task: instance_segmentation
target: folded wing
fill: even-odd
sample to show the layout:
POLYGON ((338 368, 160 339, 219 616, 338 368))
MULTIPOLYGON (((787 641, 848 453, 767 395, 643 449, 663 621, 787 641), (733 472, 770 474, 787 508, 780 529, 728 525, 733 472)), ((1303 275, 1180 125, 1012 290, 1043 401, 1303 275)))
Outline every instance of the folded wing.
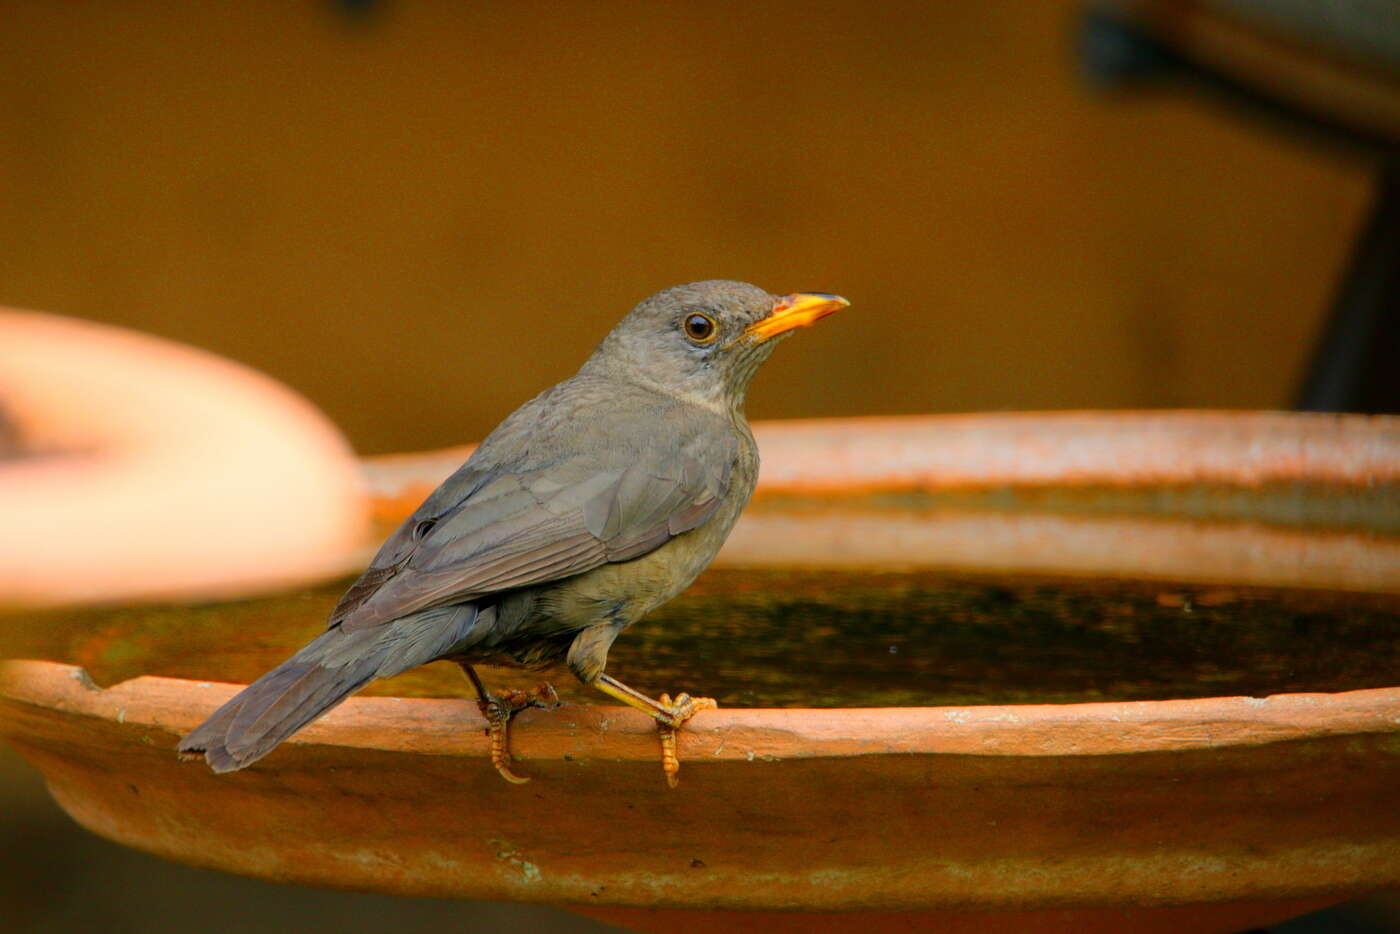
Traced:
POLYGON ((386 623, 419 610, 573 576, 607 563, 631 560, 706 522, 718 507, 728 487, 733 456, 713 456, 641 456, 626 466, 589 457, 525 472, 475 473, 470 464, 451 479, 463 490, 456 502, 438 493, 396 531, 367 570, 332 613, 330 624, 351 632, 386 623))

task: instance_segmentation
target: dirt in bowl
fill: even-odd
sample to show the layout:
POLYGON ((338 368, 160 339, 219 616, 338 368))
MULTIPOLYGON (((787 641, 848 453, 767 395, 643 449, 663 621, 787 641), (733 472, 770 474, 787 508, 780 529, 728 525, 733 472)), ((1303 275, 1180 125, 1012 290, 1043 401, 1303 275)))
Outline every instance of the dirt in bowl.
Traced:
MULTIPOLYGON (((1394 686, 1400 676, 1400 595, 1190 585, 1116 579, 1010 578, 937 572, 808 571, 713 569, 677 598, 622 635, 611 652, 608 672, 646 692, 709 694, 727 706, 821 707, 1060 703, 1337 691, 1394 686)), ((50 611, 11 618, 0 625, 0 656, 56 659, 82 665, 104 686, 144 674, 245 683, 271 668, 319 632, 346 581, 324 587, 262 599, 210 604, 50 611)), ((439 663, 372 685, 365 693, 404 696, 470 696, 455 665, 439 663)), ((538 673, 482 668, 488 685, 523 686, 548 677, 567 701, 609 704, 613 701, 579 685, 566 670, 538 673)))

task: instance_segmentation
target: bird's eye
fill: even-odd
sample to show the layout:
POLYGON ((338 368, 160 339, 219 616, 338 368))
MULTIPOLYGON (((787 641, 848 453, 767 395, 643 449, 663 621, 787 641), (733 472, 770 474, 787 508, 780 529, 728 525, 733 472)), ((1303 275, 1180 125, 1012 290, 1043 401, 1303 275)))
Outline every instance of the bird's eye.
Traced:
POLYGON ((706 344, 713 340, 717 333, 716 323, 710 316, 699 313, 693 313, 686 316, 682 324, 682 328, 689 339, 698 344, 706 344))

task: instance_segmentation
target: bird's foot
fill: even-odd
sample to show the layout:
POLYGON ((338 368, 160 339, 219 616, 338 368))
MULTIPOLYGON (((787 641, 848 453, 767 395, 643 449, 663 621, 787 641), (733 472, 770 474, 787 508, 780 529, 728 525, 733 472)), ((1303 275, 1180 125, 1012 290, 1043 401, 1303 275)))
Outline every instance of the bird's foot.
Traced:
POLYGON ((694 698, 683 692, 673 700, 669 694, 663 694, 657 699, 663 710, 654 714, 658 722, 662 751, 662 767, 669 787, 677 788, 680 765, 677 750, 677 730, 700 710, 718 709, 715 699, 703 697, 694 698))
POLYGON ((665 693, 657 699, 653 699, 605 674, 600 672, 592 683, 600 690, 630 706, 646 713, 659 723, 662 748, 662 762, 668 785, 673 788, 678 785, 679 759, 677 754, 676 731, 699 711, 718 708, 717 702, 711 698, 693 698, 683 692, 674 699, 665 693))
POLYGON ((529 691, 506 689, 493 694, 484 694, 477 703, 482 714, 488 721, 487 734, 490 740, 490 756, 492 764, 504 779, 514 784, 528 783, 529 778, 516 775, 511 769, 512 760, 509 752, 508 729, 510 722, 516 713, 529 707, 552 710, 558 707, 560 702, 554 687, 546 682, 529 691))

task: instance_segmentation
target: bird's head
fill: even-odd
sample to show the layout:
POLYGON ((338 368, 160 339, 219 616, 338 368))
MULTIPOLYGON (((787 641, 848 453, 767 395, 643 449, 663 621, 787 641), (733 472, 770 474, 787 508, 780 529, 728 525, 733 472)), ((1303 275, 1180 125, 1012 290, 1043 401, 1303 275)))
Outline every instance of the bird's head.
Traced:
POLYGON ((849 304, 843 297, 823 293, 799 293, 778 297, 745 282, 713 280, 675 286, 641 301, 603 340, 584 368, 639 383, 711 407, 740 410, 751 378, 781 340, 798 327, 805 326, 849 304))

